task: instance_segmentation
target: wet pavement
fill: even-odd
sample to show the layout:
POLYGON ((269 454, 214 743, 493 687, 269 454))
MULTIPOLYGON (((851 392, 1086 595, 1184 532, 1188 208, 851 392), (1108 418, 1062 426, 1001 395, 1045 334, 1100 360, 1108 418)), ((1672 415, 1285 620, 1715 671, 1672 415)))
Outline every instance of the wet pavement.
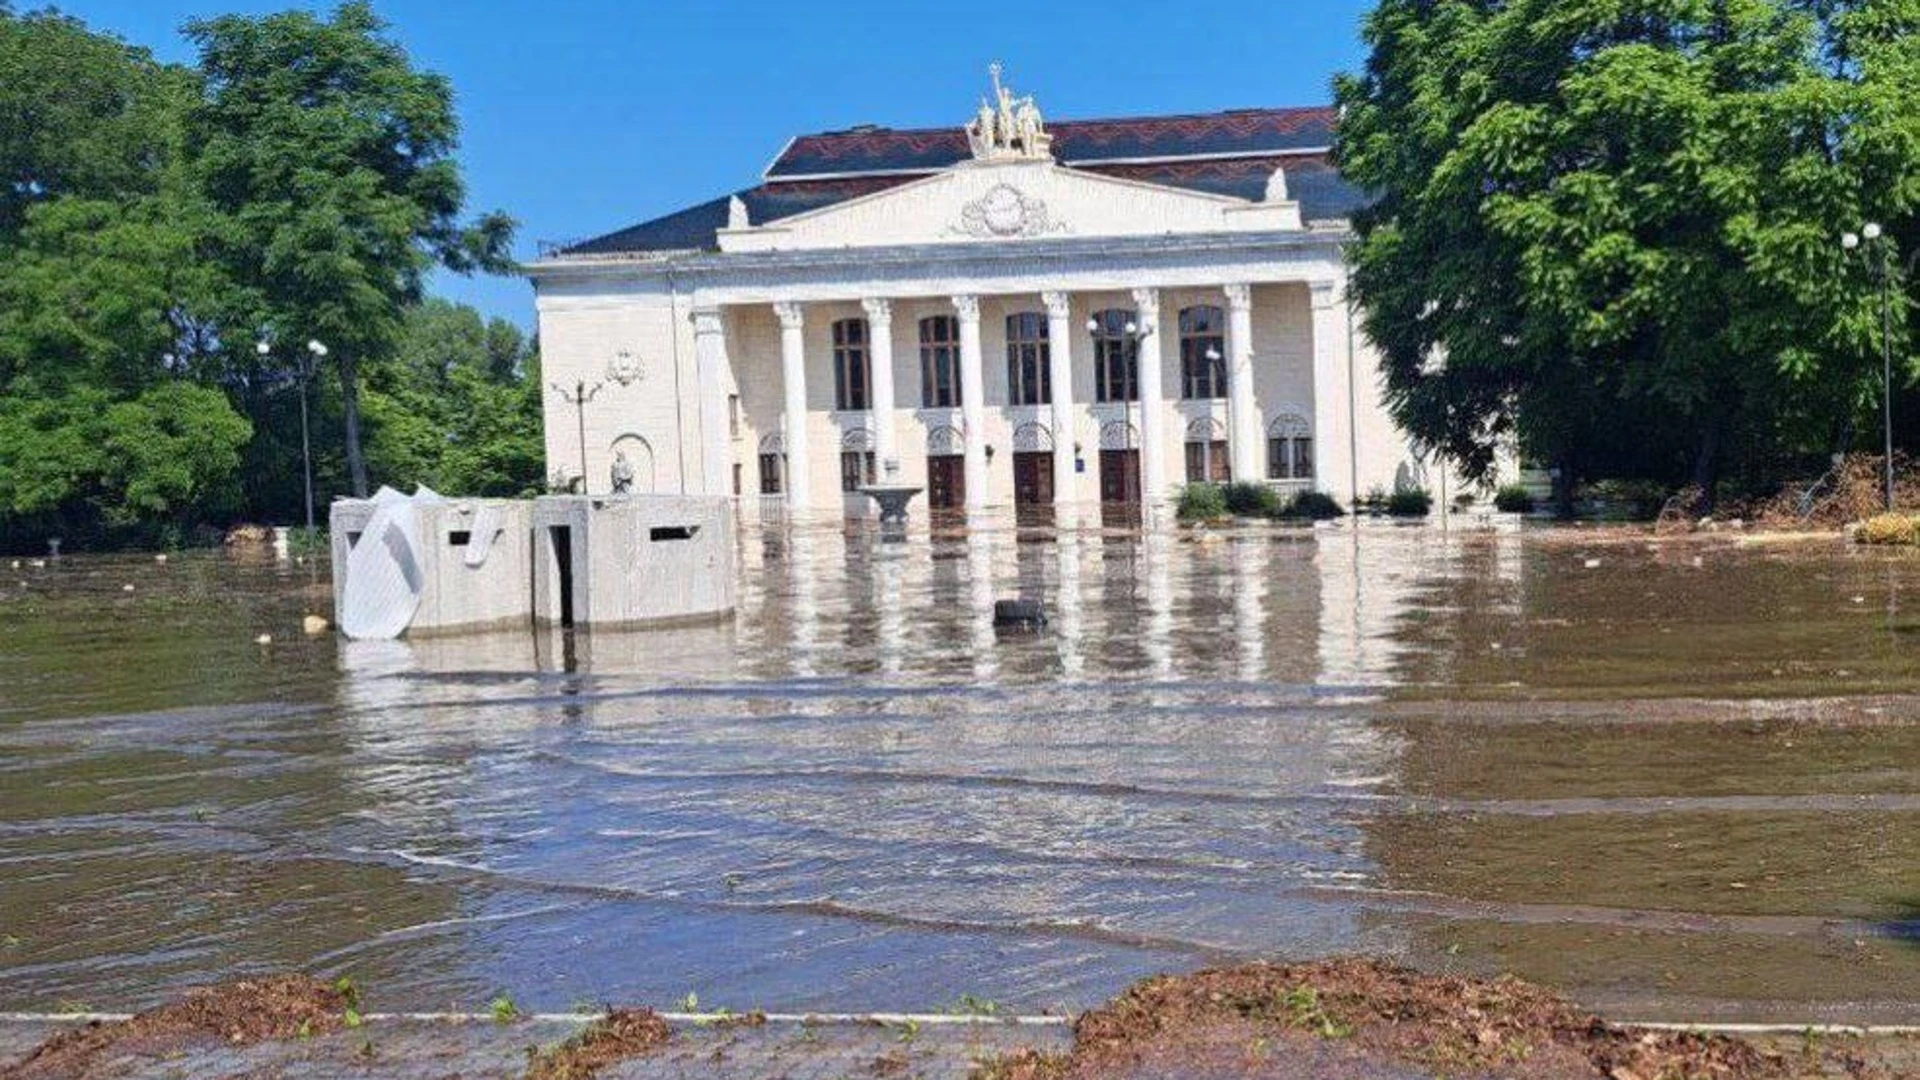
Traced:
POLYGON ((374 1009, 477 1009, 502 992, 530 1010, 609 1002, 798 1011, 939 1011, 968 996, 1024 1012, 1088 1007, 1145 974, 1246 957, 1368 952, 1434 970, 1513 971, 1619 1018, 1895 1022, 1920 1017, 1920 606, 1920 561, 1903 552, 1502 529, 1345 525, 1315 530, 1254 528, 1202 543, 1170 536, 1024 540, 1010 529, 892 546, 832 530, 745 537, 743 610, 731 626, 647 634, 512 633, 381 646, 302 637, 299 617, 329 601, 312 568, 227 552, 64 561, 0 574, 0 1009, 144 1008, 195 982, 290 968, 357 979, 374 1009), (993 599, 1040 596, 1054 620, 1040 636, 996 635, 993 599))

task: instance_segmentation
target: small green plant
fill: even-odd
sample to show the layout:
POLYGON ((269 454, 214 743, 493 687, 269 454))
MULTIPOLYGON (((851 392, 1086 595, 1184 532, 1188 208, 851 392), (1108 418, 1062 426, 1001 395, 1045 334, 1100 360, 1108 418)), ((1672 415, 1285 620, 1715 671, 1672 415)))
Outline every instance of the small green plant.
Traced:
POLYGON ((918 1021, 909 1019, 900 1025, 898 1041, 904 1044, 911 1044, 917 1039, 920 1033, 920 1025, 918 1021))
POLYGON ((1195 522, 1219 520, 1228 517, 1228 508, 1224 494, 1219 485, 1208 483, 1194 483, 1181 489, 1177 513, 1178 519, 1183 522, 1195 522))
POLYGON ((1395 517, 1424 517, 1430 513, 1433 499, 1430 493, 1420 488, 1412 488, 1395 491, 1387 500, 1386 509, 1388 514, 1395 517))
POLYGON ((342 975, 333 982, 333 990, 341 997, 343 1004, 342 1022, 346 1028, 355 1029, 361 1027, 364 1021, 360 1010, 361 1002, 361 990, 350 976, 342 975))
POLYGON ((498 1024, 505 1024, 510 1023, 519 1018, 520 1012, 511 997, 503 993, 490 1000, 488 1008, 489 1014, 494 1022, 498 1024))
POLYGON ((1376 512, 1384 510, 1388 501, 1388 497, 1383 487, 1375 485, 1368 490, 1364 498, 1360 500, 1360 505, 1367 510, 1376 512))
POLYGON ((1333 1039, 1346 1038, 1352 1034, 1351 1026, 1338 1022, 1325 1011, 1316 988, 1304 985, 1282 993, 1279 1001, 1285 1023, 1289 1026, 1313 1032, 1323 1038, 1333 1039))
POLYGON ((1225 485, 1221 491, 1227 511, 1233 515, 1243 517, 1275 517, 1283 510, 1283 502, 1277 491, 1263 483, 1244 481, 1237 481, 1225 485))
POLYGON ((1496 492, 1494 501, 1496 510, 1505 513, 1531 513, 1535 508, 1535 500, 1530 490, 1520 484, 1507 484, 1500 487, 1496 492))
POLYGON ((699 1011, 699 998, 696 992, 690 990, 682 999, 680 1003, 680 1011, 687 1013, 693 1013, 699 1011))
POLYGON ((1345 515, 1345 511, 1334 497, 1323 492, 1309 490, 1298 493, 1285 507, 1282 513, 1283 517, 1317 521, 1337 519, 1345 515))
POLYGON ((945 1010, 951 1015, 989 1017, 999 1015, 1002 1008, 997 1002, 970 994, 962 994, 959 999, 945 1010))
POLYGON ((314 555, 326 553, 330 548, 330 537, 326 530, 318 526, 311 529, 302 526, 290 529, 288 536, 288 551, 296 555, 314 555))

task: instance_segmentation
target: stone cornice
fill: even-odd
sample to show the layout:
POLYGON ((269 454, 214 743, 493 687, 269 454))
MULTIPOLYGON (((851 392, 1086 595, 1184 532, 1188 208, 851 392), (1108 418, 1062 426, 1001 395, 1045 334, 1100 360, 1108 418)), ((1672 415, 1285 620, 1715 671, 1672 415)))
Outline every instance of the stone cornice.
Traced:
POLYGON ((1108 260, 1233 252, 1302 253, 1333 249, 1334 255, 1353 236, 1349 228, 1329 229, 1203 233, 1155 236, 1044 238, 1005 243, 949 243, 727 253, 689 252, 678 254, 545 259, 524 266, 525 273, 536 283, 571 279, 692 277, 691 285, 736 274, 813 270, 834 271, 903 267, 919 269, 1097 258, 1108 260))

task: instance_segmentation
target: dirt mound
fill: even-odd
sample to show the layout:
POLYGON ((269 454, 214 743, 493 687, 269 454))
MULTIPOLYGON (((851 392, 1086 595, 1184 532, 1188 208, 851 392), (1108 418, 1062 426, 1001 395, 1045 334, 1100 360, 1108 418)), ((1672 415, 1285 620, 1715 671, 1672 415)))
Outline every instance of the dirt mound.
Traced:
POLYGON ((1262 964, 1148 979, 1075 1022, 1075 1047, 1063 1056, 1024 1051, 993 1063, 983 1075, 997 1080, 1065 1080, 1150 1076, 1395 1078, 1434 1075, 1550 1080, 1650 1080, 1675 1076, 1747 1080, 1810 1075, 1849 1075, 1851 1062, 1790 1060, 1741 1041, 1693 1034, 1635 1031, 1612 1026, 1538 987, 1508 977, 1495 980, 1426 976, 1371 960, 1335 960, 1286 966, 1262 964))
MULTIPOLYGON (((1752 517, 1772 527, 1803 527, 1840 528, 1882 512, 1885 508, 1884 456, 1848 455, 1826 474, 1815 480, 1786 485, 1779 495, 1759 502, 1752 508, 1752 517)), ((1894 457, 1895 505, 1903 507, 1920 506, 1920 468, 1903 453, 1897 451, 1894 457)))
POLYGON ((590 1025, 578 1035, 552 1050, 533 1055, 526 1080, 587 1080, 598 1075, 600 1070, 624 1060, 644 1055, 665 1044, 670 1036, 669 1026, 650 1009, 638 1010, 616 1010, 590 1025))
POLYGON ((193 991, 182 1000, 152 1009, 123 1021, 97 1022, 52 1036, 22 1062, 0 1072, 8 1080, 49 1080, 86 1077, 94 1064, 112 1050, 158 1056, 192 1041, 215 1040, 237 1045, 326 1033, 341 1028, 345 1011, 350 1007, 349 994, 304 976, 279 976, 264 979, 235 981, 193 991))

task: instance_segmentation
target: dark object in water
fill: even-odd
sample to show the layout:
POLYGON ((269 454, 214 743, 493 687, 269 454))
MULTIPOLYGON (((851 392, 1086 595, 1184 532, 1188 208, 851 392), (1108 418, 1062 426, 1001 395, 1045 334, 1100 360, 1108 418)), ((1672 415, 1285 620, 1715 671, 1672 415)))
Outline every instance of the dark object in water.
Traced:
POLYGON ((1037 631, 1047 626, 1048 620, 1043 606, 1039 600, 1014 599, 996 601, 994 609, 994 626, 998 629, 1037 631))

